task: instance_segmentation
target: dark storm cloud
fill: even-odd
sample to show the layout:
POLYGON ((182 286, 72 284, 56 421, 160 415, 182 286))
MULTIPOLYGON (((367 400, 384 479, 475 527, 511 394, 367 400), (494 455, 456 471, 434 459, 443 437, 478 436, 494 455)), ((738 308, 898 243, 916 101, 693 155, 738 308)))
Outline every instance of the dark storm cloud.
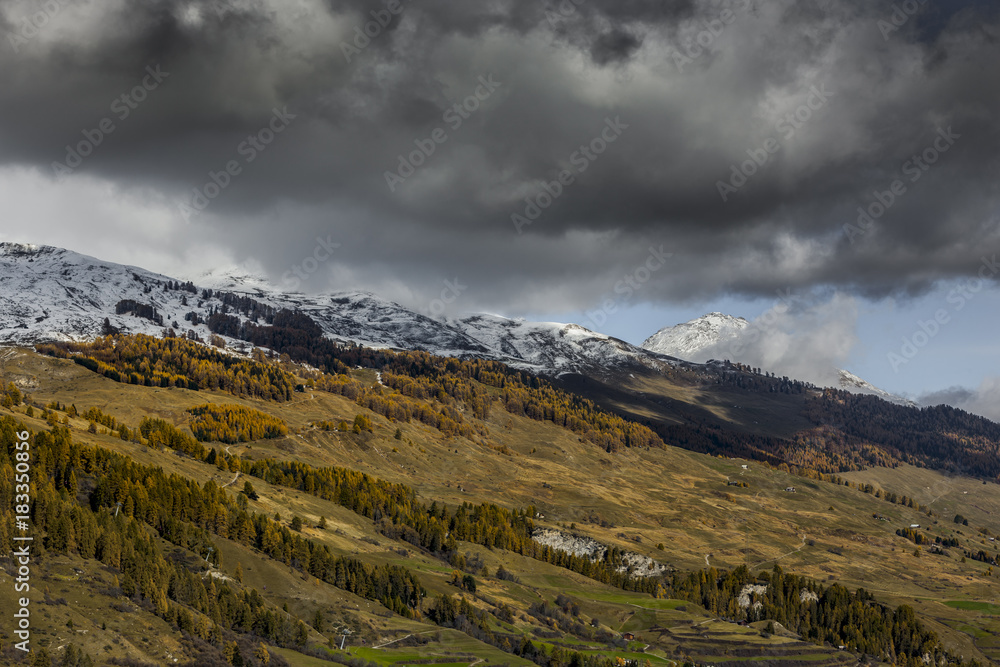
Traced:
MULTIPOLYGON (((26 1, 6 3, 0 13, 7 36, 0 59, 0 158, 5 166, 34 167, 46 175, 107 118, 115 125, 68 178, 92 177, 143 194, 173 220, 175 249, 198 240, 232 247, 279 277, 329 235, 342 247, 304 289, 366 285, 415 304, 434 298, 441 281, 458 276, 470 284, 462 308, 530 309, 548 302, 587 308, 645 260, 650 248, 664 246, 674 257, 637 295, 642 300, 680 300, 729 292, 768 296, 780 289, 844 288, 866 296, 923 291, 942 278, 976 274, 983 255, 1000 250, 1000 123, 1000 36, 995 9, 981 3, 896 3, 916 11, 895 15, 892 3, 833 2, 520 0, 469 1, 223 0, 100 3, 68 0, 32 32, 24 27, 39 5, 26 1), (145 81, 150 66, 168 74, 121 118, 122 100, 145 81), (224 184, 204 211, 184 218, 181 207, 213 181, 224 184), (286 125, 266 147, 245 143, 271 123, 277 109, 286 125), (422 146, 427 153, 409 176, 410 156, 422 146), (536 205, 540 215, 519 227, 511 215, 528 216, 536 205)), ((98 231, 102 222, 74 210, 98 231)))
POLYGON ((620 30, 612 30, 596 38, 591 52, 592 60, 599 65, 606 65, 610 63, 628 61, 641 45, 641 39, 626 31, 620 30))

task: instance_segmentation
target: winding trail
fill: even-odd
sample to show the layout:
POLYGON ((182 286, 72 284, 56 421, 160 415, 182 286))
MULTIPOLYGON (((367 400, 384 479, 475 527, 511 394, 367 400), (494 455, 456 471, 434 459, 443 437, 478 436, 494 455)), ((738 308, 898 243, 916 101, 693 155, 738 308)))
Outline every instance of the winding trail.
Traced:
POLYGON ((235 483, 239 477, 241 473, 237 471, 233 479, 229 482, 221 486, 223 487, 220 488, 225 488, 235 483))

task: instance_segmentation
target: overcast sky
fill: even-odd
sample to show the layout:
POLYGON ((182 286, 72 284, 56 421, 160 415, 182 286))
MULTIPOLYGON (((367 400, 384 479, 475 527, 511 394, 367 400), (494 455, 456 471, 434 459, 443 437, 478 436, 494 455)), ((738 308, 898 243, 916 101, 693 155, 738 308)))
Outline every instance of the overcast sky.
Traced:
POLYGON ((387 0, 5 0, 0 6, 0 193, 3 239, 51 244, 176 275, 236 264, 256 265, 278 285, 308 291, 365 288, 424 312, 450 280, 463 286, 453 309, 576 321, 637 343, 660 327, 718 309, 752 318, 786 304, 771 331, 797 332, 809 342, 795 356, 844 366, 895 391, 916 394, 965 386, 954 402, 998 399, 997 287, 1000 269, 987 261, 1000 250, 1000 23, 996 2, 792 0, 497 0, 464 2, 387 0), (939 310, 950 316, 912 357, 894 367, 891 359, 939 310))

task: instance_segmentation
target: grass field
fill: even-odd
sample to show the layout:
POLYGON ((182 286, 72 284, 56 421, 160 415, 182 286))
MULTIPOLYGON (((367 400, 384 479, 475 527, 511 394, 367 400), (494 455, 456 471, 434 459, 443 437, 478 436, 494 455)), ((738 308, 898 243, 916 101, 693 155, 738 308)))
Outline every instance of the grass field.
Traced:
POLYGON ((995 616, 1000 616, 1000 608, 997 604, 964 600, 944 602, 947 606, 968 611, 978 611, 995 616))

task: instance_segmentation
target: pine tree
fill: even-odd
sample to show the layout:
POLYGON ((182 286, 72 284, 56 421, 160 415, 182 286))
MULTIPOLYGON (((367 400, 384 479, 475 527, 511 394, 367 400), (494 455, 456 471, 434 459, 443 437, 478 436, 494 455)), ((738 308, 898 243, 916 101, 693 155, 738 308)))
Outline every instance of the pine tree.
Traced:
POLYGON ((238 645, 236 641, 232 641, 225 644, 223 651, 224 656, 229 664, 236 666, 243 664, 238 645))
POLYGON ((296 627, 295 643, 301 646, 305 646, 308 640, 308 629, 304 622, 299 620, 296 627))
POLYGON ((46 649, 43 648, 35 654, 35 657, 32 663, 32 667, 51 667, 51 659, 46 649))

